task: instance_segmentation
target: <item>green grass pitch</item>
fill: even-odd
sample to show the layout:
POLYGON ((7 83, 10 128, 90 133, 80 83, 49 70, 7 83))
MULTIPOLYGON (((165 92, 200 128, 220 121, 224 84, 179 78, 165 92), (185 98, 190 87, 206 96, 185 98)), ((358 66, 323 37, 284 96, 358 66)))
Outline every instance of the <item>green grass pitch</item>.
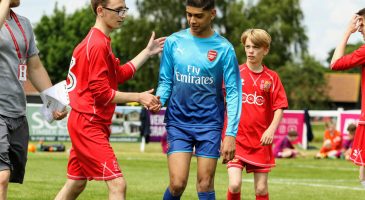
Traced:
MULTIPOLYGON (((269 192, 271 200, 342 200, 347 199, 356 200, 365 199, 365 189, 363 189, 358 181, 358 168, 350 162, 342 160, 317 160, 313 158, 316 150, 306 151, 307 157, 288 160, 277 160, 277 165, 269 175, 269 192)), ((139 144, 135 143, 113 143, 113 147, 115 151, 127 182, 127 200, 160 200, 168 184, 168 173, 167 168, 166 155, 161 153, 161 148, 159 143, 151 143, 147 145, 144 153, 139 152, 139 144)), ((49 200, 54 198, 66 180, 66 170, 68 153, 51 153, 37 152, 35 153, 29 153, 28 164, 27 164, 25 181, 23 185, 15 184, 10 184, 8 195, 8 199, 17 200, 49 200)), ((88 183, 86 190, 79 197, 80 200, 94 200, 107 199, 107 188, 105 183, 101 181, 92 181, 88 183)), ((215 181, 215 186, 216 196, 218 200, 225 199, 227 188, 227 175, 225 165, 218 164, 215 181)), ((195 188, 196 172, 196 158, 193 157, 188 185, 183 195, 182 199, 187 200, 196 200, 197 196, 195 188)), ((243 176, 242 195, 242 199, 247 200, 255 200, 253 188, 253 175, 244 173, 243 176)), ((68 148, 70 143, 66 143, 68 148)))

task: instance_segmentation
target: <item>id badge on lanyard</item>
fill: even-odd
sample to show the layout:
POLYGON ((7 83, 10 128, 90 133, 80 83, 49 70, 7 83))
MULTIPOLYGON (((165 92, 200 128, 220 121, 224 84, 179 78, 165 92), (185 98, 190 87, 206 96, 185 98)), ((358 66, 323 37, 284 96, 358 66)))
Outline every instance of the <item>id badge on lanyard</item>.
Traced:
POLYGON ((17 76, 18 74, 18 80, 21 81, 26 81, 27 79, 27 70, 26 59, 28 52, 28 43, 26 35, 24 30, 21 24, 20 23, 18 18, 15 13, 11 10, 10 13, 11 17, 14 19, 22 34, 24 39, 26 49, 24 59, 23 59, 21 54, 19 45, 17 41, 13 32, 7 22, 4 23, 4 24, 8 30, 12 38, 17 54, 18 58, 19 58, 18 71, 17 76))
POLYGON ((25 64, 19 64, 18 67, 18 77, 19 81, 26 81, 27 79, 27 65, 25 64))

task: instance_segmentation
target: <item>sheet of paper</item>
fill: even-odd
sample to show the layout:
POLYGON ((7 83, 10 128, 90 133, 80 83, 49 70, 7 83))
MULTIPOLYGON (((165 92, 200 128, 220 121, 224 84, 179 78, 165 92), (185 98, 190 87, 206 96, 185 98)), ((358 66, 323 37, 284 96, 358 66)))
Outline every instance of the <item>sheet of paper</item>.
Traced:
POLYGON ((43 91, 40 95, 43 102, 43 106, 41 108, 41 112, 46 121, 50 122, 49 123, 53 122, 53 112, 56 111, 63 111, 68 104, 69 104, 69 100, 68 93, 66 87, 66 81, 63 81, 43 91))

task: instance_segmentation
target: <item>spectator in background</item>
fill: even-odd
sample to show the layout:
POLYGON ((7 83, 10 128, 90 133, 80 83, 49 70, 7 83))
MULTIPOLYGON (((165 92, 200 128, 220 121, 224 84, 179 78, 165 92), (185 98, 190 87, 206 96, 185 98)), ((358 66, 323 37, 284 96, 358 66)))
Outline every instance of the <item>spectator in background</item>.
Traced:
POLYGON ((297 140, 298 136, 298 133, 295 131, 289 131, 287 136, 282 139, 278 144, 279 145, 275 145, 274 150, 274 154, 276 158, 294 158, 298 155, 302 155, 300 152, 296 150, 293 144, 293 142, 297 140))
POLYGON ((353 142, 357 126, 355 124, 351 124, 347 127, 348 135, 348 140, 345 141, 342 147, 341 154, 341 158, 343 158, 347 160, 350 160, 350 156, 351 156, 353 142))
POLYGON ((342 141, 341 137, 341 133, 335 129, 335 126, 333 122, 329 121, 325 123, 326 130, 324 134, 324 137, 322 146, 319 153, 317 153, 316 158, 320 158, 318 159, 325 158, 336 158, 336 155, 340 152, 342 147, 341 148, 342 141))
POLYGON ((144 137, 146 143, 150 143, 149 142, 151 131, 150 124, 151 124, 150 120, 150 116, 147 109, 144 107, 143 106, 140 115, 141 126, 140 127, 140 133, 141 137, 144 137))

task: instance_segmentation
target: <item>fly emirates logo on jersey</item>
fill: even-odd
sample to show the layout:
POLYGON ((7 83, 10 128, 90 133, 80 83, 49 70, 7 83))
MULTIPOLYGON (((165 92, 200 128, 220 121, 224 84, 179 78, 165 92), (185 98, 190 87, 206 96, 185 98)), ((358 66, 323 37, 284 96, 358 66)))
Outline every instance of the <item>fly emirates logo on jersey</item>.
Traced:
POLYGON ((187 68, 187 74, 184 74, 176 70, 175 73, 176 80, 180 82, 192 84, 203 85, 211 85, 215 82, 214 81, 213 77, 203 76, 199 75, 201 74, 201 68, 196 66, 188 65, 187 68))

